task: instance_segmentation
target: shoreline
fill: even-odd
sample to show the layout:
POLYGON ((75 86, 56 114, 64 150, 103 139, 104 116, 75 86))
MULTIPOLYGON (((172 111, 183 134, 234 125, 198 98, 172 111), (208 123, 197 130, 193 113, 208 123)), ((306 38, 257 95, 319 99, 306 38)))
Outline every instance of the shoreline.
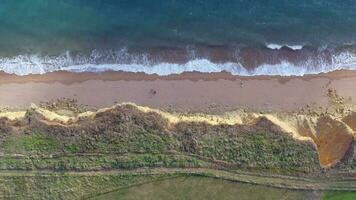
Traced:
POLYGON ((209 73, 203 72, 186 72, 179 74, 164 75, 148 74, 141 72, 108 71, 104 72, 74 72, 62 71, 50 72, 43 74, 34 74, 19 76, 21 75, 11 74, 0 71, 0 85, 10 83, 40 82, 47 83, 59 82, 65 84, 69 84, 83 82, 89 80, 118 81, 116 80, 135 81, 143 80, 147 81, 166 80, 184 80, 197 81, 204 80, 202 81, 226 80, 234 81, 235 80, 269 80, 273 79, 277 80, 281 83, 284 83, 293 79, 310 80, 316 78, 326 78, 332 80, 354 77, 356 77, 356 70, 338 70, 332 72, 316 74, 308 74, 301 76, 297 76, 263 75, 247 76, 233 75, 229 72, 213 72, 209 73))
POLYGON ((167 76, 149 75, 142 73, 120 72, 89 73, 54 72, 41 75, 33 75, 19 76, 0 72, 0 105, 4 108, 20 108, 27 107, 32 103, 38 104, 42 102, 52 101, 59 98, 77 99, 78 103, 94 108, 106 107, 117 103, 132 102, 140 105, 163 109, 170 109, 187 112, 224 112, 239 109, 246 109, 256 111, 273 111, 284 112, 297 111, 301 109, 316 109, 320 107, 327 108, 329 103, 327 94, 329 89, 333 89, 350 104, 356 105, 356 71, 347 71, 343 70, 324 74, 286 77, 276 76, 235 76, 225 72, 217 73, 203 73, 193 72, 167 76))

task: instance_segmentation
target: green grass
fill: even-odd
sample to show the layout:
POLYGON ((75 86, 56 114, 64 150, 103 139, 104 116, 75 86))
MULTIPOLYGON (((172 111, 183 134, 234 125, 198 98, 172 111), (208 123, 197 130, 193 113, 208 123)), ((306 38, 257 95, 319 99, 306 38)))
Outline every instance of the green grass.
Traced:
POLYGON ((52 137, 49 137, 41 135, 34 133, 30 134, 32 135, 28 135, 12 136, 8 137, 3 144, 5 153, 15 153, 28 155, 45 154, 50 154, 56 152, 57 149, 58 151, 59 145, 59 141, 58 141, 52 137))
POLYGON ((102 152, 109 153, 127 153, 131 152, 152 153, 160 153, 168 151, 172 149, 177 149, 176 140, 169 135, 164 135, 154 134, 143 131, 136 131, 132 133, 125 132, 121 133, 107 133, 95 135, 91 137, 87 135, 82 135, 78 134, 75 138, 63 138, 63 152, 72 153, 102 152))
POLYGON ((67 169, 86 170, 105 168, 103 169, 133 168, 159 166, 169 167, 186 166, 198 166, 193 158, 177 160, 168 160, 164 155, 170 154, 200 157, 204 160, 216 160, 225 161, 235 168, 250 168, 286 172, 290 173, 297 172, 312 172, 319 169, 318 154, 310 143, 304 143, 294 140, 290 135, 282 133, 268 132, 264 130, 252 130, 251 132, 231 133, 221 134, 229 128, 222 126, 208 127, 206 134, 200 134, 201 127, 191 125, 179 128, 177 133, 163 133, 151 130, 151 133, 136 124, 132 127, 126 124, 120 124, 117 128, 126 127, 127 132, 105 131, 101 133, 88 133, 80 129, 72 134, 67 134, 65 129, 53 130, 56 134, 42 130, 35 130, 29 131, 25 134, 11 135, 5 138, 2 147, 5 156, 0 157, 0 169, 48 169, 67 169), (131 155, 136 154, 135 158, 131 157, 128 162, 113 157, 127 154, 131 155), (108 155, 108 157, 103 156, 85 157, 81 156, 69 157, 65 155, 82 155, 80 154, 108 155), (21 154, 26 157, 14 159, 8 155, 21 154), (54 157, 51 159, 42 159, 46 157, 54 157), (195 134, 188 134, 193 130, 195 134))
POLYGON ((278 189, 269 187, 226 181, 212 178, 189 176, 191 177, 182 177, 153 182, 118 190, 110 193, 104 194, 94 198, 95 200, 118 199, 126 200, 133 199, 149 199, 162 200, 169 199, 173 200, 192 199, 200 200, 219 199, 232 200, 236 199, 243 200, 252 200, 271 199, 278 200, 287 199, 292 200, 309 199, 315 196, 314 192, 304 191, 295 191, 283 189, 278 189))
POLYGON ((56 173, 35 174, 31 173, 29 174, 0 175, 0 198, 5 199, 95 199, 99 200, 104 199, 187 199, 237 199, 271 199, 311 199, 315 196, 315 192, 305 191, 296 191, 285 189, 278 189, 270 187, 239 183, 213 178, 180 174, 133 174, 129 173, 121 174, 78 174, 56 173))
POLYGON ((73 175, 62 173, 64 174, 50 174, 42 175, 44 174, 24 175, 4 176, 0 176, 0 198, 5 199, 78 199, 91 196, 94 196, 100 193, 113 191, 119 188, 125 188, 132 185, 140 184, 155 181, 174 176, 175 175, 134 175, 130 174, 106 175, 73 175))
POLYGON ((202 150, 201 156, 205 157, 222 160, 242 166, 246 166, 258 169, 281 169, 293 171, 303 171, 305 172, 317 170, 318 162, 317 155, 312 145, 308 145, 296 142, 289 136, 261 131, 255 132, 242 134, 238 137, 234 136, 227 137, 226 135, 219 134, 206 136, 199 140, 198 142, 197 148, 202 150))
POLYGON ((323 199, 326 200, 355 200, 356 198, 356 192, 352 192, 338 191, 331 191, 329 192, 325 192, 323 199))
POLYGON ((124 155, 75 155, 47 157, 16 157, 6 156, 0 158, 0 170, 61 170, 59 171, 68 170, 84 171, 93 170, 127 169, 135 169, 145 167, 173 167, 177 168, 207 167, 211 165, 207 162, 190 156, 181 155, 167 154, 126 154, 124 155))

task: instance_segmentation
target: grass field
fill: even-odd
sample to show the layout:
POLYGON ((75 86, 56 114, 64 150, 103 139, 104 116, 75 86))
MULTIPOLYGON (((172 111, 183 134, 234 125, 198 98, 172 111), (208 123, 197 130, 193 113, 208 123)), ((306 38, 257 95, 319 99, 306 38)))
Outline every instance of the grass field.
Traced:
POLYGON ((356 198, 356 192, 348 192, 342 191, 344 192, 337 191, 334 191, 330 192, 325 192, 324 197, 323 199, 328 200, 355 200, 356 198))
POLYGON ((226 172, 220 170, 202 169, 185 169, 159 168, 157 169, 126 170, 81 172, 71 171, 56 172, 48 171, 2 171, 0 174, 0 198, 5 199, 120 199, 152 199, 166 199, 173 195, 172 199, 233 199, 236 195, 244 199, 334 199, 353 198, 355 193, 349 192, 323 192, 327 189, 342 189, 347 190, 355 182, 350 180, 338 185, 333 183, 329 183, 327 179, 323 180, 317 180, 292 177, 270 177, 247 173, 237 172, 226 172))
POLYGON ((122 189, 92 198, 96 200, 119 199, 127 200, 134 199, 154 199, 159 200, 170 199, 174 200, 191 199, 201 200, 212 199, 218 199, 233 200, 237 199, 242 200, 251 200, 272 199, 277 200, 288 199, 292 200, 307 199, 320 196, 319 192, 303 191, 296 191, 284 189, 278 189, 269 187, 233 182, 211 178, 191 176, 193 177, 183 177, 173 178, 166 180, 158 181, 131 187, 126 189, 122 189))

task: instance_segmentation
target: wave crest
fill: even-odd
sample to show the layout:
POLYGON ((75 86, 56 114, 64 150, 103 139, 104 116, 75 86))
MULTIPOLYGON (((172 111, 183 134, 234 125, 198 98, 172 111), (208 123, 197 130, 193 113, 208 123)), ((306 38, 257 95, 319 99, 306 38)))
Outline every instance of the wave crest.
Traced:
POLYGON ((193 58, 185 63, 159 62, 153 62, 144 55, 134 56, 123 50, 113 55, 94 52, 89 56, 71 56, 68 52, 62 55, 56 56, 22 55, 10 58, 0 58, 0 70, 7 73, 20 75, 37 74, 43 74, 49 72, 59 71, 82 72, 95 72, 114 71, 137 72, 143 72, 149 74, 167 75, 174 74, 179 74, 185 72, 202 72, 206 73, 219 72, 229 72, 234 75, 248 76, 259 75, 301 76, 307 74, 315 74, 329 72, 342 69, 356 70, 356 55, 352 52, 347 51, 335 54, 329 61, 325 61, 323 57, 309 58, 303 61, 296 63, 284 60, 272 64, 266 63, 253 68, 248 68, 239 62, 214 62, 206 58, 193 58))
POLYGON ((286 47, 293 50, 299 50, 303 49, 304 45, 283 45, 271 43, 269 44, 267 44, 266 47, 273 50, 279 50, 284 47, 286 47))

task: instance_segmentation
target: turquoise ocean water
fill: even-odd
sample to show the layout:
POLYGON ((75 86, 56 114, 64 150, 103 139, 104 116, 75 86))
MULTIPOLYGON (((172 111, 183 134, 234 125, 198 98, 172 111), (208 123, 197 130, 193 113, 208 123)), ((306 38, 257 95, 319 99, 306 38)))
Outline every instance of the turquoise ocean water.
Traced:
POLYGON ((163 75, 188 71, 212 72, 225 70, 237 75, 275 74, 284 75, 300 75, 308 73, 317 73, 342 69, 354 69, 356 61, 356 2, 347 0, 342 1, 332 0, 164 0, 1 0, 0 5, 0 70, 21 75, 32 73, 42 73, 59 70, 79 71, 104 71, 108 70, 141 71, 148 73, 155 73, 163 75))

